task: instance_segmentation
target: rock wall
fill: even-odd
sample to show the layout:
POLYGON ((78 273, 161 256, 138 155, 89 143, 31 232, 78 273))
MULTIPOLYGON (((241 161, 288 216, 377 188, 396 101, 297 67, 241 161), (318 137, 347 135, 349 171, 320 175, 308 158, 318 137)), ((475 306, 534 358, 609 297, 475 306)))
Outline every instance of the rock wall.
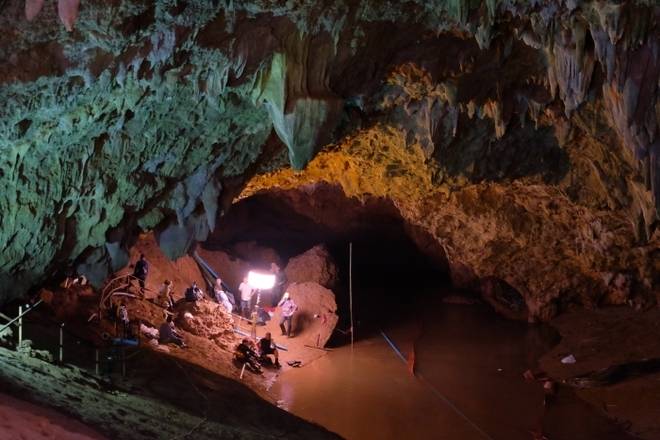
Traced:
POLYGON ((286 275, 287 282, 291 283, 314 282, 326 288, 332 289, 338 280, 338 273, 336 265, 333 259, 324 245, 317 245, 300 255, 290 259, 284 271, 286 275))
POLYGON ((195 2, 124 0, 117 2, 73 2, 45 3, 40 12, 21 0, 9 0, 0 4, 0 102, 0 213, 0 302, 19 295, 69 266, 99 278, 127 264, 127 250, 141 230, 155 230, 164 253, 172 259, 185 253, 194 242, 206 239, 219 216, 253 174, 306 167, 324 145, 337 145, 351 159, 316 178, 338 184, 350 195, 372 194, 393 199, 410 224, 431 233, 443 246, 451 264, 471 266, 479 277, 496 276, 524 294, 533 313, 545 316, 567 295, 596 303, 619 273, 630 280, 631 291, 646 293, 657 287, 657 218, 660 195, 660 175, 658 161, 660 7, 652 0, 619 1, 415 0, 403 3, 368 0, 276 2, 257 0, 234 2, 195 2), (544 264, 531 270, 530 261, 544 264))

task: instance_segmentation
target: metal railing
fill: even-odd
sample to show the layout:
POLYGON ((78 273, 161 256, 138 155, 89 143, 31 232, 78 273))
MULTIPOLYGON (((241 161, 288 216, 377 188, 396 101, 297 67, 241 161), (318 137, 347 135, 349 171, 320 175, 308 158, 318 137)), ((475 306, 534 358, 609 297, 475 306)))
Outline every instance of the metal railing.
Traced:
POLYGON ((3 314, 2 313, 2 317, 10 321, 0 328, 0 333, 4 332, 8 328, 13 325, 16 324, 18 328, 18 344, 22 343, 22 332, 23 328, 22 321, 23 317, 34 309, 43 302, 43 299, 39 299, 36 303, 24 310, 23 309, 23 305, 20 305, 18 311, 18 316, 12 319, 3 314))

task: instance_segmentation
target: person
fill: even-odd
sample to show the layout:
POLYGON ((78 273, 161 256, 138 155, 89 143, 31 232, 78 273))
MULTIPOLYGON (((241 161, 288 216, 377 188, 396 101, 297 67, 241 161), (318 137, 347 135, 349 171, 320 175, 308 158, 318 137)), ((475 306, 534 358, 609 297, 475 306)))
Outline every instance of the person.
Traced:
POLYGON ((256 372, 261 372, 261 368, 258 362, 258 357, 255 351, 255 348, 252 342, 248 339, 244 338, 240 344, 235 348, 234 357, 238 362, 245 364, 249 367, 251 371, 256 372))
POLYGON ((224 307, 228 313, 232 312, 233 307, 226 293, 223 288, 221 279, 217 277, 214 287, 214 292, 216 301, 224 307))
POLYGON ((241 298, 241 314, 246 318, 250 319, 250 303, 252 298, 253 292, 253 288, 248 284, 248 280, 247 276, 243 278, 243 282, 239 285, 239 289, 241 298))
POLYGON ((281 298, 283 294, 287 282, 287 278, 285 272, 281 270, 279 266, 274 262, 272 262, 270 271, 275 277, 275 283, 273 288, 271 292, 271 300, 269 304, 271 306, 275 305, 281 298))
POLYGON ((172 309, 175 302, 172 293, 173 287, 173 283, 169 280, 165 280, 159 291, 158 298, 158 304, 167 309, 172 309))
POLYGON ((268 356, 273 354, 274 360, 274 365, 279 368, 281 366, 278 359, 278 351, 276 347, 275 343, 272 339, 270 332, 267 332, 263 338, 259 342, 259 346, 260 358, 262 361, 271 362, 268 356))
POLYGON ((189 288, 185 290, 185 300, 189 302, 195 302, 202 299, 203 295, 201 289, 198 288, 197 284, 193 280, 193 282, 189 288))
POLYGON ((172 316, 168 315, 165 322, 160 326, 159 333, 159 344, 173 343, 181 347, 187 347, 182 337, 176 330, 174 324, 172 320, 172 316))
POLYGON ((292 337, 292 319, 294 314, 297 310, 297 306, 290 296, 289 292, 285 292, 285 293, 278 305, 281 309, 281 317, 279 325, 283 335, 287 335, 288 338, 292 337), (286 323, 288 326, 284 327, 286 323))
POLYGON ((137 278, 139 282, 142 293, 143 291, 144 293, 146 278, 148 274, 149 266, 144 254, 141 254, 139 260, 136 262, 133 273, 133 276, 137 278))
POLYGON ((122 338, 129 338, 130 334, 130 321, 127 308, 123 301, 118 309, 117 315, 120 323, 122 327, 122 338))

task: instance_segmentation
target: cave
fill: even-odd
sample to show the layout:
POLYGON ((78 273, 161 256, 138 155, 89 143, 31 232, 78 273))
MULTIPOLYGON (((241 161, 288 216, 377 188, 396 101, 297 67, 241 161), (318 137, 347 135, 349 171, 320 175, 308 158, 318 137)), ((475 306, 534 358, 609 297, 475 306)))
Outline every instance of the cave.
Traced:
MULTIPOLYGON (((442 248, 424 232, 407 225, 393 205, 386 199, 361 200, 348 198, 338 186, 320 184, 303 190, 265 192, 248 197, 237 202, 228 213, 219 220, 216 232, 200 245, 203 249, 234 252, 249 243, 272 249, 284 262, 320 244, 326 249, 337 267, 337 279, 334 290, 338 306, 339 326, 345 328, 350 327, 350 286, 356 291, 353 297, 356 321, 373 333, 381 319, 386 317, 391 320, 429 295, 441 296, 451 294, 451 283, 448 264, 442 248)), ((467 295, 479 293, 465 291, 467 295)))
POLYGON ((513 0, 157 1, 0 0, 0 286, 0 438, 273 438, 632 439, 659 439, 660 292, 660 5, 650 0, 513 0))

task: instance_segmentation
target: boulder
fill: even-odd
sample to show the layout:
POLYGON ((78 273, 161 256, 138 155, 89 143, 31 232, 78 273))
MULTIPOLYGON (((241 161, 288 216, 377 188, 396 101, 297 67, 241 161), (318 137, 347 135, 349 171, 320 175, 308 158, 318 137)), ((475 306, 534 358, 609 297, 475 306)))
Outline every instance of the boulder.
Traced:
POLYGON ((298 307, 297 313, 294 316, 293 328, 296 335, 296 340, 301 340, 306 345, 323 347, 326 344, 338 322, 337 308, 334 293, 330 290, 315 282, 305 282, 303 283, 293 283, 287 289, 291 297, 298 307))
POLYGON ((299 283, 312 282, 328 288, 333 288, 337 282, 338 272, 335 262, 324 245, 317 245, 302 254, 290 259, 285 269, 286 278, 289 283, 299 283))

